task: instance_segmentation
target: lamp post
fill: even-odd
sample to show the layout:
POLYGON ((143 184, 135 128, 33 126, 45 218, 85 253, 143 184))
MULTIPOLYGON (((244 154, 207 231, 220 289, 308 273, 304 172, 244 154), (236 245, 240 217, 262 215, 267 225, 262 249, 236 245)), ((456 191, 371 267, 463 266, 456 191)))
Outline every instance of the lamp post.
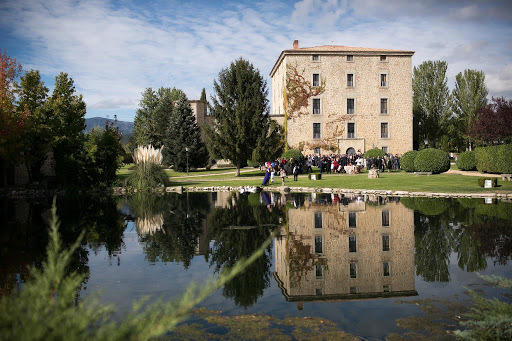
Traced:
POLYGON ((185 147, 187 161, 186 165, 187 169, 187 177, 189 174, 188 159, 188 154, 189 148, 187 147, 185 147))

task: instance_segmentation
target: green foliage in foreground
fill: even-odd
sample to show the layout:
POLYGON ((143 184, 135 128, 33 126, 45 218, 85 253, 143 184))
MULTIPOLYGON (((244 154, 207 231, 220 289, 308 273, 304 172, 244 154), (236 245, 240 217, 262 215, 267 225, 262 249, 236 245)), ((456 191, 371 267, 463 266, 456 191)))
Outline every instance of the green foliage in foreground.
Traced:
MULTIPOLYGON (((512 340, 512 304, 498 300, 497 298, 491 299, 487 299, 480 296, 475 292, 471 290, 469 292, 475 301, 475 305, 471 309, 471 313, 467 314, 469 320, 460 324, 469 328, 463 331, 459 330, 455 331, 455 335, 464 339, 471 340, 512 340)), ((500 286, 512 289, 512 280, 494 276, 479 276, 500 286)))
POLYGON ((54 202, 49 236, 50 241, 47 250, 47 259, 43 264, 42 269, 30 268, 32 279, 23 285, 22 290, 15 291, 9 296, 2 297, 0 301, 0 340, 145 340, 163 335, 172 329, 188 315, 193 306, 202 301, 215 290, 234 277, 264 253, 271 241, 272 236, 248 258, 240 260, 231 268, 222 272, 217 279, 206 284, 200 288, 194 285, 190 286, 182 297, 174 301, 166 302, 158 301, 146 305, 148 298, 135 302, 132 311, 119 322, 113 316, 113 307, 100 304, 97 294, 83 300, 77 300, 77 293, 85 277, 75 271, 67 273, 72 253, 79 247, 83 232, 79 238, 68 250, 64 250, 58 231, 59 224, 56 214, 56 207, 54 202))
POLYGON ((461 170, 466 171, 472 171, 476 170, 477 163, 476 160, 476 156, 475 151, 465 151, 458 156, 456 163, 457 167, 461 170))
POLYGON ((302 152, 298 150, 294 149, 289 149, 282 154, 281 158, 285 158, 289 161, 292 157, 295 160, 299 160, 299 158, 303 157, 302 152))

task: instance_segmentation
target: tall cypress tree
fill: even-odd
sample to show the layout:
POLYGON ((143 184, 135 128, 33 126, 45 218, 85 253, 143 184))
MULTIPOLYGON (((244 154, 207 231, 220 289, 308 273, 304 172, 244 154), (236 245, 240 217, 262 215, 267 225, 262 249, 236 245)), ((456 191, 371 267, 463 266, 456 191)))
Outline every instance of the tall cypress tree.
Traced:
POLYGON ((164 147, 162 152, 164 157, 163 164, 171 166, 178 171, 186 171, 188 162, 188 168, 197 168, 206 166, 209 156, 208 152, 204 143, 202 142, 199 128, 197 125, 196 120, 186 96, 183 92, 179 97, 174 106, 172 112, 164 141, 164 147))
POLYGON ((212 125, 204 127, 207 146, 211 155, 215 158, 229 159, 237 167, 236 176, 240 176, 240 169, 252 156, 252 152, 257 144, 258 138, 263 135, 262 130, 268 126, 263 123, 268 117, 269 109, 267 96, 268 92, 266 82, 255 67, 249 62, 240 58, 219 73, 218 82, 214 81, 215 97, 212 97, 213 104, 210 108, 212 115, 212 125))

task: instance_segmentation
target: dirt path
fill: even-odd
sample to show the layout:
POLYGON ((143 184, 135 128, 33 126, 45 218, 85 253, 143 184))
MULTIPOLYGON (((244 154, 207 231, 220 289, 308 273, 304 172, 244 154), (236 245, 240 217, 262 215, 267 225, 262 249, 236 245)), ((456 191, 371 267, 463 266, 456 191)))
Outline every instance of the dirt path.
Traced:
POLYGON ((454 174, 470 176, 487 177, 501 177, 501 175, 499 174, 492 174, 482 173, 475 171, 463 171, 450 169, 450 170, 447 171, 446 174, 454 174))

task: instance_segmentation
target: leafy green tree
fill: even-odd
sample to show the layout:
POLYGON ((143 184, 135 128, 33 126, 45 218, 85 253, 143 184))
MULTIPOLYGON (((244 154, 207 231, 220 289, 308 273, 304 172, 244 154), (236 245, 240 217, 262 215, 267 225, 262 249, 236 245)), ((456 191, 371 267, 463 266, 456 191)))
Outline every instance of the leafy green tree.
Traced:
POLYGON ((184 171, 188 168, 197 168, 206 166, 209 156, 207 148, 201 139, 201 135, 191 108, 189 103, 185 94, 180 94, 179 98, 175 103, 172 113, 170 117, 169 124, 165 137, 163 141, 165 146, 162 152, 164 157, 163 163, 172 167, 178 171, 184 171))
POLYGON ((40 74, 38 70, 31 70, 20 77, 20 83, 15 83, 15 90, 18 97, 17 110, 20 111, 26 110, 29 114, 26 123, 26 129, 23 141, 23 158, 29 177, 30 182, 42 180, 41 168, 48 156, 48 153, 52 148, 54 141, 54 136, 51 111, 43 109, 48 96, 49 90, 41 79, 40 74))
POLYGON ((448 66, 445 61, 426 61, 413 69, 413 113, 414 123, 418 138, 417 144, 420 146, 425 139, 431 148, 438 145, 446 127, 450 112, 451 104, 451 99, 447 83, 446 73, 448 66))
POLYGON ((142 98, 139 104, 134 121, 134 135, 136 144, 146 146, 151 144, 156 148, 160 148, 163 144, 169 124, 173 109, 173 102, 179 99, 180 96, 185 94, 181 90, 174 88, 173 89, 160 87, 156 92, 152 88, 148 88, 142 93, 142 98))
POLYGON ((67 186, 76 186, 89 184, 92 182, 91 175, 86 175, 88 166, 86 151, 84 147, 85 137, 83 131, 85 128, 85 121, 86 105, 82 98, 82 95, 76 95, 76 92, 73 79, 68 77, 68 73, 60 73, 55 79, 55 86, 54 91, 41 110, 45 110, 44 116, 51 117, 51 127, 54 141, 53 144, 53 153, 55 161, 55 170, 58 183, 67 186))
POLYGON ((257 141, 257 145, 253 152, 252 156, 252 160, 258 163, 258 164, 262 164, 267 161, 275 160, 276 158, 280 157, 284 150, 285 144, 284 138, 283 129, 277 122, 269 118, 263 122, 268 127, 262 130, 260 138, 257 141))
POLYGON ((201 101, 208 103, 206 102, 208 102, 207 99, 205 88, 203 88, 201 93, 200 100, 201 101))
POLYGON ((119 130, 115 125, 117 119, 113 122, 105 121, 105 128, 95 127, 87 134, 86 147, 91 165, 95 173, 95 181, 106 186, 111 186, 115 179, 117 169, 121 166, 124 153, 123 146, 121 142, 122 135, 119 130))
POLYGON ((265 123, 269 113, 267 84, 261 74, 250 62, 241 58, 229 64, 230 66, 220 71, 218 81, 214 81, 215 97, 211 97, 213 104, 210 109, 212 116, 212 126, 204 126, 207 145, 211 155, 215 158, 229 159, 236 167, 236 176, 240 176, 240 168, 250 159, 259 138, 263 135, 262 131, 269 128, 265 123))
POLYGON ((455 116, 459 133, 464 138, 466 147, 470 150, 472 149, 472 141, 467 131, 470 126, 476 119, 477 110, 487 105, 487 100, 488 90, 485 84, 485 75, 483 71, 467 69, 463 73, 461 72, 456 75, 455 87, 452 92, 453 102, 453 112, 455 116))

